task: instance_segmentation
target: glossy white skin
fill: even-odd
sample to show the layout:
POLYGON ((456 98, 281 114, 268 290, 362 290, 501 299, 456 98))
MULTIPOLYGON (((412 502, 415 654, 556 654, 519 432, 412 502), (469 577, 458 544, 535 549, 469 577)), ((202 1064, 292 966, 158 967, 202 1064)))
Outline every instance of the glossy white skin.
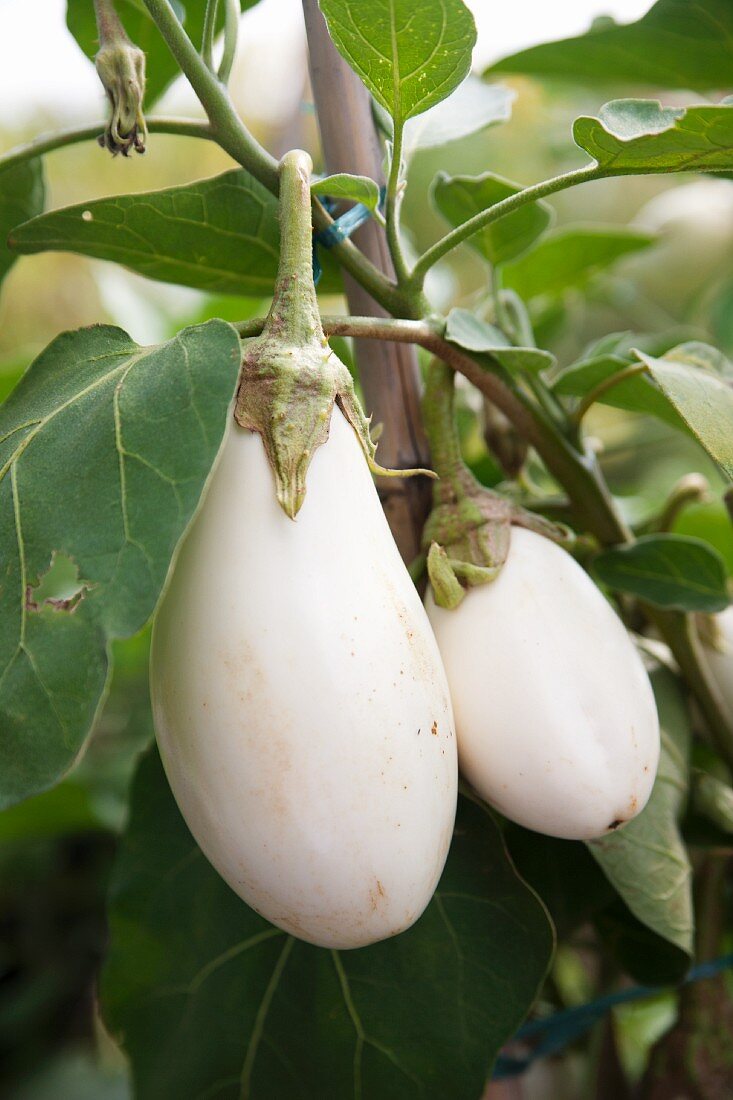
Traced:
POLYGON ((733 718, 733 605, 715 616, 715 620, 719 634, 720 650, 706 646, 704 651, 712 675, 718 687, 732 720, 733 718))
POLYGON ((457 610, 438 608, 429 594, 426 605, 444 661, 453 700, 461 770, 479 794, 509 818, 533 830, 560 838, 593 839, 641 812, 651 792, 659 756, 659 726, 652 690, 641 660, 623 625, 588 576, 569 554, 535 532, 513 527, 509 557, 496 581, 469 590, 457 610))
POLYGON ((273 479, 260 438, 232 423, 200 511, 182 548, 155 624, 151 662, 152 698, 157 738, 166 772, 181 811, 205 855, 234 890, 267 919, 303 940, 333 948, 355 948, 400 933, 418 918, 432 897, 446 858, 455 818, 458 757, 449 694, 438 649, 423 607, 396 549, 356 436, 338 409, 334 409, 329 440, 316 451, 308 474, 306 499, 295 521, 288 519, 276 502, 273 479))

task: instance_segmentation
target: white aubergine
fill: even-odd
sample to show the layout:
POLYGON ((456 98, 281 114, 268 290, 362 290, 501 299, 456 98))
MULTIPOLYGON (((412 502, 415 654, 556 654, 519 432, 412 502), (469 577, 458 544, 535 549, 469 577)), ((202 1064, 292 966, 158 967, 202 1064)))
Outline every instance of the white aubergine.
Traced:
POLYGON ((454 706, 460 769, 479 794, 512 820, 541 833, 564 838, 587 839, 597 837, 633 818, 643 809, 651 792, 659 757, 659 725, 653 693, 641 659, 623 625, 592 581, 568 553, 537 533, 513 526, 509 555, 496 581, 470 589, 456 610, 442 609, 428 594, 427 607, 445 665, 454 706))
POLYGON ((411 926, 429 903, 444 865, 453 830, 457 781, 456 741, 446 678, 427 616, 395 546, 356 435, 337 407, 333 410, 329 438, 313 455, 305 501, 294 523, 279 506, 261 437, 231 423, 203 502, 182 547, 155 623, 151 660, 151 690, 157 738, 166 773, 180 809, 201 849, 229 885, 262 916, 301 939, 330 948, 357 948, 396 934, 411 926))

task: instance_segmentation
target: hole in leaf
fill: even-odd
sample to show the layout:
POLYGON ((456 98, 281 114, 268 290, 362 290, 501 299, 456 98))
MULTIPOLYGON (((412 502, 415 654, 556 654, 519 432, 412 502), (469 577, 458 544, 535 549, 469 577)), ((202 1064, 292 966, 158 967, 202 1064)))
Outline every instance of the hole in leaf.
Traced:
POLYGON ((90 222, 93 221, 93 214, 91 210, 86 210, 82 212, 81 218, 86 222, 90 222))
POLYGON ((79 577, 78 567, 71 557, 57 551, 53 551, 49 568, 41 577, 36 586, 28 586, 26 592, 26 608, 31 611, 38 611, 47 604, 57 610, 73 612, 84 597, 91 586, 79 577))

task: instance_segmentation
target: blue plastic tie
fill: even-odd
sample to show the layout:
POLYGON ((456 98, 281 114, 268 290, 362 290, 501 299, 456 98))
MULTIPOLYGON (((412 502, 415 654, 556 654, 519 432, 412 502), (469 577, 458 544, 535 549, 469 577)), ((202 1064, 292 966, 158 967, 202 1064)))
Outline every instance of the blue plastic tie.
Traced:
MULTIPOLYGON (((372 216, 372 212, 365 204, 358 203, 334 220, 332 225, 313 235, 313 263, 314 283, 318 284, 322 275, 322 267, 318 253, 319 244, 328 249, 347 239, 363 224, 372 216)), ((327 197, 321 200, 324 207, 331 214, 335 208, 337 204, 331 199, 327 197)), ((385 187, 380 189, 379 206, 384 202, 385 187)))
MULTIPOLYGON (((657 987, 638 986, 606 995, 591 1002, 555 1013, 548 1017, 529 1021, 513 1036, 512 1043, 539 1039, 531 1051, 521 1056, 499 1055, 493 1075, 494 1080, 517 1076, 525 1072, 534 1061, 558 1053, 584 1034, 614 1006, 650 997, 668 991, 670 987, 657 987)), ((694 967, 680 984, 685 985, 715 976, 728 969, 733 967, 733 954, 728 954, 717 959, 694 967)))

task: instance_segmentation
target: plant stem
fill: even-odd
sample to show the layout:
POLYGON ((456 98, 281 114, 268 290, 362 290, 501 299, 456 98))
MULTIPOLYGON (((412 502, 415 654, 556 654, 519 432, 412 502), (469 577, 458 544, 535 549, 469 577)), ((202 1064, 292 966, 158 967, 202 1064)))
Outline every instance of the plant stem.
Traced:
POLYGON ((617 373, 602 380, 582 398, 572 415, 572 420, 578 426, 591 406, 597 402, 601 396, 618 384, 647 370, 646 363, 637 362, 629 365, 617 373))
POLYGON ((398 285, 405 283, 409 280, 409 272, 402 248, 400 237, 400 174, 402 158, 403 140, 403 127, 402 123, 395 122, 393 139, 392 156, 389 177, 387 184, 385 210, 387 239, 398 285))
MULTIPOLYGON (((44 155, 57 149, 97 138, 99 134, 104 132, 106 123, 102 121, 97 123, 46 135, 42 135, 32 141, 13 148, 0 157, 0 172, 28 160, 44 155)), ((159 117, 153 117, 146 120, 149 132, 216 140, 214 133, 207 122, 194 119, 159 117)))
POLYGON ((224 48, 218 71, 218 77, 224 84, 228 83, 236 53, 240 13, 239 0, 225 0, 224 48))
POLYGON ((214 72, 213 55, 213 46, 215 35, 216 18, 218 10, 218 0, 207 0, 204 21, 202 37, 201 55, 205 63, 210 71, 214 72))
MULTIPOLYGON (((143 0, 146 6, 178 64, 189 81, 206 112, 215 138, 223 149, 274 194, 278 195, 279 181, 277 161, 252 136, 239 118, 226 88, 208 68, 194 47, 176 16, 168 0, 143 0)), ((406 297, 348 239, 333 245, 331 252, 338 260, 384 308, 392 312, 402 312, 406 297)), ((333 221, 319 202, 313 199, 313 224, 320 231, 332 225, 333 221)))
POLYGON ((104 46, 105 42, 114 37, 129 41, 128 37, 116 11, 112 0, 94 0, 94 9, 100 46, 104 46))
POLYGON ((145 5, 182 70, 207 113, 213 131, 219 143, 232 157, 255 175, 267 188, 277 195, 279 184, 277 161, 252 136, 239 118, 225 87, 205 63, 193 45, 168 0, 144 0, 145 5))
POLYGON ((604 177, 606 173, 597 164, 592 164, 530 186, 494 204, 454 229, 433 245, 420 257, 413 269, 410 278, 415 285, 422 286, 425 275, 432 266, 461 243, 481 229, 527 204, 575 185, 604 177))

